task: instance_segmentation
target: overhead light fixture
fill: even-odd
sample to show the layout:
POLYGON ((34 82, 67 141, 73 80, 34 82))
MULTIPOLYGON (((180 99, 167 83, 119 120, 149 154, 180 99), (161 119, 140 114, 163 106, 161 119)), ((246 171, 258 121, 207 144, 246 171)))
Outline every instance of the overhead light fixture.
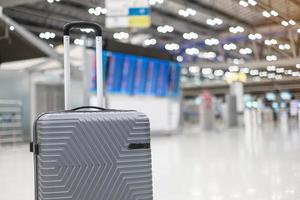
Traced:
POLYGON ((230 44, 225 44, 224 43, 223 48, 228 51, 231 50, 236 50, 237 46, 233 43, 228 43, 230 44))
POLYGON ((276 71, 276 73, 284 73, 285 69, 284 71, 284 68, 277 68, 276 71))
POLYGON ((182 62, 183 60, 183 56, 180 56, 180 55, 176 57, 176 59, 178 62, 182 62))
POLYGON ((252 49, 248 48, 241 48, 239 51, 239 53, 243 55, 252 54, 252 49))
POLYGON ((277 47, 281 50, 289 50, 290 49, 290 45, 288 44, 281 44, 277 47))
POLYGON ((279 80, 282 79, 282 75, 275 75, 275 79, 279 80))
POLYGON ((185 49, 185 53, 192 56, 195 55, 199 54, 200 50, 199 52, 199 49, 192 47, 194 48, 189 48, 185 49))
POLYGON ((249 73, 250 70, 248 69, 250 68, 244 67, 240 69, 240 73, 241 72, 246 74, 249 73))
POLYGON ((160 4, 161 4, 165 1, 163 0, 149 0, 149 4, 153 6, 153 5, 160 4))
POLYGON ((169 44, 165 44, 165 49, 171 51, 175 51, 179 49, 180 48, 179 44, 173 43, 167 43, 169 44))
POLYGON ((15 28, 14 26, 10 26, 9 28, 12 32, 13 30, 14 32, 15 28))
POLYGON ((216 70, 214 72, 215 77, 216 76, 223 76, 224 75, 224 71, 220 69, 216 70))
POLYGON ((210 68, 203 68, 202 70, 202 74, 205 75, 213 74, 212 73, 212 69, 210 68))
POLYGON ((43 32, 39 34, 39 36, 40 38, 48 40, 48 39, 52 39, 56 37, 56 34, 52 32, 43 32))
POLYGON ((256 6, 257 5, 257 1, 255 0, 248 0, 248 4, 250 4, 252 6, 256 6))
POLYGON ((90 28, 84 28, 79 30, 83 31, 81 32, 89 33, 94 32, 94 30, 90 28))
POLYGON ((263 16, 267 18, 271 17, 271 15, 268 11, 264 10, 262 13, 263 16))
POLYGON ((230 27, 229 30, 230 32, 236 34, 236 33, 240 33, 244 32, 244 28, 240 26, 235 26, 237 27, 230 27))
POLYGON ((300 75, 300 74, 297 70, 296 72, 292 72, 292 76, 295 76, 293 77, 298 76, 300 75))
POLYGON ((299 69, 300 69, 300 64, 296 64, 296 68, 299 69))
POLYGON ((244 7, 248 7, 249 4, 247 4, 249 3, 243 0, 240 0, 239 3, 240 5, 244 7))
POLYGON ((156 39, 152 38, 148 39, 147 38, 144 42, 145 47, 146 46, 155 45, 157 43, 156 39))
POLYGON ((117 32, 113 34, 113 38, 116 39, 120 40, 124 40, 129 38, 129 34, 125 32, 117 32))
POLYGON ((198 66, 190 66, 188 69, 190 73, 195 74, 201 73, 200 72, 200 67, 198 66))
POLYGON ((95 8, 89 8, 88 10, 89 14, 99 16, 99 15, 103 15, 107 14, 107 9, 105 8, 103 8, 99 6, 95 8))
POLYGON ((269 46, 272 45, 276 45, 278 43, 277 40, 273 39, 269 39, 271 40, 266 40, 264 41, 265 45, 269 46))
POLYGON ((163 33, 173 32, 174 31, 174 27, 169 25, 164 25, 162 26, 158 26, 157 29, 158 32, 163 33))
POLYGON ((276 71, 276 66, 267 66, 267 71, 276 71))
POLYGON ((260 73, 259 71, 259 76, 262 77, 267 77, 267 72, 265 71, 261 71, 260 73))
POLYGON ((259 74, 259 70, 255 69, 251 69, 253 70, 250 70, 250 75, 255 76, 259 74))
POLYGON ((268 76, 269 79, 272 79, 276 77, 276 74, 274 73, 269 73, 268 76))
POLYGON ((209 39, 205 39, 205 44, 209 46, 216 45, 220 44, 219 43, 219 40, 215 38, 211 38, 209 39))
POLYGON ((300 29, 297 29, 297 33, 299 33, 300 35, 300 29))
POLYGON ((284 26, 288 26, 289 24, 290 23, 284 20, 280 23, 284 26))
POLYGON ((198 55, 199 58, 208 59, 212 59, 216 58, 216 53, 214 52, 199 52, 198 55))
POLYGON ((206 20, 206 23, 211 26, 220 25, 224 22, 219 18, 215 17, 216 18, 210 18, 206 20))
POLYGON ((291 25, 296 25, 296 22, 293 20, 291 19, 287 22, 291 25))
POLYGON ((235 65, 231 66, 230 65, 228 69, 229 71, 230 72, 238 72, 239 71, 239 67, 235 65))
POLYGON ((52 3, 54 3, 54 0, 47 0, 47 2, 51 4, 52 3))
POLYGON ((269 61, 276 61, 277 60, 277 56, 275 55, 268 55, 270 56, 266 56, 266 60, 269 61))
POLYGON ((270 13, 271 15, 276 17, 277 16, 279 15, 277 11, 273 10, 271 10, 270 13))
POLYGON ((184 11, 184 9, 180 9, 178 12, 179 15, 184 17, 195 16, 197 14, 196 10, 189 8, 185 9, 184 11))
POLYGON ((197 39, 198 38, 198 34, 194 32, 188 32, 190 33, 185 33, 183 34, 183 38, 187 40, 197 39))
POLYGON ((84 45, 84 41, 85 40, 81 39, 76 38, 74 41, 74 44, 77 45, 83 46, 84 45))
POLYGON ((255 33, 253 34, 249 34, 248 37, 250 40, 258 40, 262 39, 262 35, 259 33, 255 33))

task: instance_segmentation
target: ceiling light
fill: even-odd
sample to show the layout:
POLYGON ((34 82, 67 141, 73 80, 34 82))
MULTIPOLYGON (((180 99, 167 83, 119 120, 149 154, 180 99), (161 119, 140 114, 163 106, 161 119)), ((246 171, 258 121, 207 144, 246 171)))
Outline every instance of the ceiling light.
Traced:
POLYGON ((300 29, 297 29, 297 31, 300 35, 300 29))
POLYGON ((188 68, 190 73, 196 74, 200 72, 200 67, 198 66, 191 66, 188 68))
POLYGON ((281 79, 282 79, 282 75, 275 75, 275 79, 278 79, 276 80, 281 79))
POLYGON ((176 59, 178 62, 182 62, 183 60, 183 56, 180 56, 180 55, 176 57, 176 59))
POLYGON ((235 26, 237 27, 230 27, 229 30, 230 32, 236 34, 236 33, 240 33, 244 32, 244 28, 240 26, 235 26))
POLYGON ((209 59, 213 59, 216 58, 216 53, 214 52, 199 52, 198 55, 199 58, 209 59))
POLYGON ((206 23, 211 26, 220 25, 224 22, 219 18, 216 17, 212 19, 210 18, 206 20, 206 23))
POLYGON ((250 69, 249 71, 249 68, 244 68, 246 67, 242 68, 241 67, 240 72, 245 73, 249 73, 250 69))
POLYGON ((161 4, 165 1, 163 0, 149 0, 149 4, 152 5, 161 4))
POLYGON ((235 50, 237 47, 235 44, 231 43, 227 44, 224 44, 223 47, 224 49, 229 51, 230 50, 235 50))
POLYGON ((252 7, 253 6, 257 5, 257 1, 253 0, 248 0, 248 5, 249 3, 252 7))
POLYGON ((89 14, 90 14, 98 16, 102 14, 103 15, 107 14, 107 9, 105 8, 103 8, 99 6, 95 8, 89 8, 88 10, 89 14))
POLYGON ((263 72, 259 72, 259 76, 263 77, 267 77, 267 72, 265 71, 261 71, 263 72))
POLYGON ((253 69, 251 70, 250 71, 250 75, 254 76, 259 74, 259 71, 257 69, 253 69))
POLYGON ((187 48, 185 51, 185 53, 192 56, 195 55, 199 54, 200 50, 199 52, 199 49, 192 47, 194 48, 187 48))
POLYGON ((145 47, 146 46, 155 45, 157 43, 156 39, 152 38, 148 39, 147 38, 144 42, 145 47))
POLYGON ((15 28, 14 26, 10 26, 9 28, 12 32, 13 30, 14 32, 15 28))
POLYGON ((216 76, 223 76, 224 75, 224 71, 220 69, 216 70, 214 72, 215 77, 216 76))
POLYGON ((275 71, 276 70, 276 66, 267 66, 267 71, 275 71))
POLYGON ((287 22, 291 25, 296 25, 296 22, 293 20, 291 19, 287 22))
POLYGON ((203 68, 202 70, 202 74, 205 75, 213 74, 212 73, 212 69, 210 68, 203 68))
POLYGON ((270 13, 272 16, 278 16, 279 15, 277 11, 273 10, 271 10, 270 13))
POLYGON ((270 56, 266 56, 266 60, 269 61, 276 61, 277 60, 277 56, 275 55, 268 55, 270 56))
POLYGON ((276 74, 274 73, 269 73, 268 76, 269 79, 271 79, 275 78, 276 74))
POLYGON ((244 7, 248 7, 249 4, 245 1, 244 0, 240 0, 239 3, 240 5, 244 7))
POLYGON ((235 66, 229 66, 228 70, 231 72, 238 72, 239 71, 239 67, 234 65, 235 66))
POLYGON ((268 46, 272 45, 276 45, 278 43, 277 40, 273 39, 269 39, 271 40, 266 40, 264 41, 265 45, 269 45, 268 46))
POLYGON ((240 54, 244 55, 251 54, 252 53, 252 49, 248 48, 241 48, 239 51, 240 54))
POLYGON ((288 26, 290 24, 286 21, 284 20, 280 23, 284 26, 288 26))
POLYGON ((79 30, 83 31, 81 32, 89 33, 94 32, 94 30, 90 28, 84 28, 79 30))
POLYGON ((175 51, 179 49, 180 48, 179 44, 173 43, 167 43, 169 44, 165 44, 165 49, 171 51, 175 51))
POLYGON ((262 15, 267 18, 271 17, 271 14, 265 10, 265 11, 262 12, 262 15))
POLYGON ((277 47, 281 50, 289 50, 290 49, 290 45, 288 44, 281 44, 277 47))
POLYGON ((157 31, 162 33, 173 32, 174 31, 174 27, 169 25, 162 25, 164 26, 159 26, 157 27, 157 31))
POLYGON ((299 76, 299 72, 298 71, 296 72, 292 72, 292 76, 299 76))
POLYGON ((82 39, 78 39, 78 38, 74 40, 74 44, 77 45, 83 46, 84 44, 84 40, 82 39))
POLYGON ((284 68, 277 68, 276 71, 276 73, 284 73, 284 68))
POLYGON ((296 68, 299 69, 300 69, 300 64, 296 64, 296 68))
POLYGON ((258 40, 262 39, 262 35, 259 33, 255 33, 253 34, 249 34, 248 37, 250 40, 258 40))
POLYGON ((129 34, 125 32, 117 32, 113 34, 113 38, 116 39, 121 40, 128 39, 129 38, 129 34))
POLYGON ((215 38, 211 38, 209 39, 205 39, 205 44, 209 46, 216 45, 220 44, 219 43, 219 40, 215 38))
POLYGON ((55 1, 53 0, 47 0, 48 3, 53 3, 55 1))
POLYGON ((43 32, 39 34, 39 37, 43 39, 47 39, 46 40, 55 38, 56 34, 52 32, 47 32, 43 33, 43 32))
POLYGON ((189 8, 188 8, 184 10, 182 9, 181 8, 178 12, 178 14, 184 17, 193 16, 197 14, 196 10, 189 8))
POLYGON ((190 33, 185 33, 183 34, 183 38, 189 40, 193 39, 197 39, 198 38, 198 34, 194 32, 188 32, 190 33))

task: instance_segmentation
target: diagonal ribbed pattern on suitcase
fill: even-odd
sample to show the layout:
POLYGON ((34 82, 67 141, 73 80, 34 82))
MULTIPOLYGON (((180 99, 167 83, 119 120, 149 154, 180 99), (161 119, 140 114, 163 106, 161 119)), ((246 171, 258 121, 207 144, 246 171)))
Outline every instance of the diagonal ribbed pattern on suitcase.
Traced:
POLYGON ((36 138, 39 145, 39 152, 36 160, 37 198, 41 200, 118 200, 141 200, 152 199, 151 153, 149 144, 150 140, 149 123, 148 119, 145 115, 135 111, 111 111, 109 112, 65 112, 49 114, 44 115, 36 121, 36 138))

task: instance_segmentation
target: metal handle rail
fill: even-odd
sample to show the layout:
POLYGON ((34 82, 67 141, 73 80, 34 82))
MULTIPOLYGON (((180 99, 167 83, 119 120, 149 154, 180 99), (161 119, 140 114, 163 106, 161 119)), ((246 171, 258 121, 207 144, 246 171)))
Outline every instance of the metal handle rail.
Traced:
POLYGON ((64 46, 64 88, 65 96, 65 109, 67 110, 71 109, 71 90, 70 86, 71 82, 70 73, 70 31, 75 28, 90 28, 94 30, 95 31, 96 39, 96 67, 97 81, 96 79, 97 87, 97 100, 98 106, 103 107, 103 98, 104 94, 103 81, 102 56, 102 30, 101 26, 95 23, 89 22, 80 21, 76 22, 72 22, 65 25, 63 29, 64 31, 64 42, 63 40, 64 46))

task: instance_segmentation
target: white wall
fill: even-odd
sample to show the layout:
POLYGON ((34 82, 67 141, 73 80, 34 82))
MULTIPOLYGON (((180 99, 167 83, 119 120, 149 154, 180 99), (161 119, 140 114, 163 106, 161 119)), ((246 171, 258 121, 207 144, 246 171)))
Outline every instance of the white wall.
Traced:
MULTIPOLYGON (((177 99, 163 98, 159 97, 147 96, 137 96, 119 95, 115 95, 109 94, 107 97, 107 102, 108 108, 118 109, 122 109, 135 110, 142 112, 148 116, 150 120, 151 132, 169 133, 175 133, 179 125, 180 115, 180 101, 177 99)), ((95 96, 93 96, 91 105, 95 105, 95 96)))

